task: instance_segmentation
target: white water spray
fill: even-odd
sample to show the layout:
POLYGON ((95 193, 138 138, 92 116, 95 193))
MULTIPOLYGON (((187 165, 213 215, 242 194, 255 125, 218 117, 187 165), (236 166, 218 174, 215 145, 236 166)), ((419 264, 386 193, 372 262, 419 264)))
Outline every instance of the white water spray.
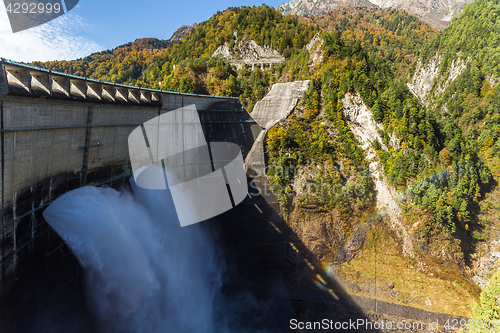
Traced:
MULTIPOLYGON (((221 283, 222 268, 215 255, 215 249, 206 230, 199 224, 181 228, 168 190, 144 190, 136 186, 131 179, 134 195, 107 188, 84 187, 65 194, 53 202, 44 212, 44 218, 68 245, 85 269, 89 307, 94 314, 103 332, 144 332, 148 333, 181 332, 212 332, 216 330, 214 316, 214 299, 221 283)), ((187 203, 184 209, 191 209, 187 203)))

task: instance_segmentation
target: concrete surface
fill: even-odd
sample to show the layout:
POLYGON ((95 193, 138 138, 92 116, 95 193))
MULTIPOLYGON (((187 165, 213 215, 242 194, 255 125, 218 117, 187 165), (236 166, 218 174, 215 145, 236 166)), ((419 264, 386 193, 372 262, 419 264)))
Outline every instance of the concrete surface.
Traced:
POLYGON ((255 142, 245 161, 245 167, 248 173, 260 175, 264 175, 265 171, 265 142, 267 131, 279 122, 287 118, 293 111, 298 102, 302 97, 304 93, 308 89, 310 80, 285 83, 277 83, 273 85, 270 92, 260 101, 256 104, 251 114, 252 117, 262 129, 255 141, 255 142))

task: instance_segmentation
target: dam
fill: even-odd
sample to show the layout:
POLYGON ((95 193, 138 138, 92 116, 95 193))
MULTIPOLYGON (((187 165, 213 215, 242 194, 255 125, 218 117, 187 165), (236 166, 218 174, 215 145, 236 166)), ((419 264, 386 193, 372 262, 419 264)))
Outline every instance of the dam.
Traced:
MULTIPOLYGON (((133 130, 147 121, 173 110, 192 105, 196 106, 206 142, 229 142, 238 145, 250 170, 247 174, 249 195, 241 204, 203 224, 222 252, 224 277, 219 291, 226 299, 221 312, 232 312, 237 301, 240 310, 232 315, 239 321, 231 327, 243 327, 264 332, 290 332, 288 323, 291 318, 306 320, 322 318, 338 319, 365 318, 364 309, 377 309, 384 305, 396 315, 414 310, 397 308, 376 300, 352 297, 346 294, 334 279, 318 268, 320 264, 287 225, 280 212, 280 206, 272 193, 262 195, 254 191, 270 186, 260 171, 255 174, 251 170, 265 169, 265 151, 264 146, 266 131, 273 125, 266 116, 270 107, 285 117, 291 113, 298 99, 306 86, 305 82, 296 82, 297 91, 291 90, 290 85, 277 86, 273 93, 280 98, 265 100, 255 114, 256 122, 236 98, 186 94, 135 87, 73 76, 2 59, 0 63, 1 176, 0 273, 0 326, 2 332, 101 332, 91 325, 92 317, 87 310, 84 288, 85 274, 81 264, 62 239, 44 220, 43 212, 55 200, 70 191, 91 186, 127 191, 132 173, 129 156, 128 137, 133 130), (318 281, 322 281, 329 289, 318 289, 318 281), (60 330, 52 329, 56 322, 60 330)), ((412 316, 421 319, 430 315, 417 310, 412 316)))
MULTIPOLYGON (((207 141, 236 142, 245 157, 260 129, 236 98, 204 96, 161 91, 121 85, 83 78, 3 60, 0 64, 1 169, 0 282, 0 300, 16 292, 19 288, 29 290, 28 284, 37 285, 43 289, 54 284, 67 289, 72 287, 82 270, 65 248, 64 244, 43 219, 42 212, 56 198, 69 191, 87 185, 121 188, 132 174, 130 164, 127 140, 131 131, 145 122, 166 112, 190 105, 196 105, 207 141)), ((13 304, 8 304, 0 319, 1 331, 18 331, 14 313, 8 309, 13 304)))

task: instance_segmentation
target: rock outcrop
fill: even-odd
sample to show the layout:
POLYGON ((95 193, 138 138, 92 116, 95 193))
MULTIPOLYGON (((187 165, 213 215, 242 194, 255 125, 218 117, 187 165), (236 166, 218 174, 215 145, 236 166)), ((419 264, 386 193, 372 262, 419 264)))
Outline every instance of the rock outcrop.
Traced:
POLYGON ((439 72, 439 67, 441 62, 441 58, 438 54, 431 59, 427 63, 424 67, 420 59, 418 60, 415 73, 411 79, 412 80, 406 84, 410 90, 423 104, 428 105, 428 97, 433 86, 434 82, 437 77, 439 72))
POLYGON ((187 35, 199 25, 195 23, 191 25, 183 25, 175 31, 168 41, 172 43, 176 43, 182 41, 186 35, 187 35))
POLYGON ((419 58, 415 72, 415 73, 407 85, 410 90, 424 105, 428 106, 442 94, 446 89, 461 73, 466 67, 468 60, 465 60, 459 57, 452 62, 445 74, 439 75, 440 67, 442 60, 442 55, 437 54, 429 60, 424 66, 419 58))
POLYGON ((251 66, 252 70, 256 66, 264 68, 264 66, 284 62, 285 58, 280 53, 268 46, 260 46, 253 40, 245 36, 241 40, 237 42, 233 48, 231 48, 229 43, 225 43, 217 48, 213 54, 214 57, 219 56, 228 60, 234 66, 238 69, 241 69, 243 65, 251 66))
POLYGON ((397 200, 398 196, 396 192, 388 182, 383 171, 383 167, 379 158, 372 144, 375 140, 379 141, 384 149, 388 149, 381 143, 382 139, 379 134, 377 129, 382 129, 381 125, 376 123, 373 118, 372 113, 365 104, 358 93, 355 94, 347 93, 343 99, 343 114, 347 124, 360 144, 365 153, 365 157, 369 164, 370 173, 374 183, 377 194, 376 197, 376 206, 380 213, 388 223, 391 228, 402 241, 403 252, 409 256, 414 257, 414 252, 412 240, 402 221, 402 215, 397 200))
POLYGON ((423 21, 428 23, 435 28, 441 31, 448 27, 454 17, 459 16, 466 4, 471 2, 474 0, 369 0, 373 3, 382 8, 398 8, 406 10, 410 14, 418 17, 423 21))
POLYGON ((310 66, 315 66, 321 62, 323 58, 323 53, 321 49, 322 46, 324 42, 322 38, 320 36, 318 32, 305 47, 310 53, 310 66))
POLYGON ((337 8, 347 6, 366 7, 370 8, 371 7, 375 8, 378 7, 367 0, 292 0, 292 1, 280 4, 276 9, 285 15, 315 16, 326 14, 337 8))

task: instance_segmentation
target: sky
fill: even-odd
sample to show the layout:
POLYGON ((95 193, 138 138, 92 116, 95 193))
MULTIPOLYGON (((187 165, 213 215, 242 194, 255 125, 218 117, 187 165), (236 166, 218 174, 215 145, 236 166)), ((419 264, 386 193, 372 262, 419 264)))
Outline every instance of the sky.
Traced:
MULTIPOLYGON (((217 1, 207 0, 118 0, 80 0, 77 6, 66 14, 54 20, 39 26, 20 32, 12 33, 7 14, 3 1, 0 1, 0 57, 16 61, 28 62, 32 61, 71 60, 87 56, 91 53, 102 50, 111 49, 119 45, 133 41, 138 38, 151 37, 162 39, 167 39, 181 26, 186 24, 201 23, 214 15, 217 11, 221 11, 229 7, 261 5, 263 0, 221 0, 217 1)), ((284 0, 266 0, 266 4, 275 8, 284 0)))

